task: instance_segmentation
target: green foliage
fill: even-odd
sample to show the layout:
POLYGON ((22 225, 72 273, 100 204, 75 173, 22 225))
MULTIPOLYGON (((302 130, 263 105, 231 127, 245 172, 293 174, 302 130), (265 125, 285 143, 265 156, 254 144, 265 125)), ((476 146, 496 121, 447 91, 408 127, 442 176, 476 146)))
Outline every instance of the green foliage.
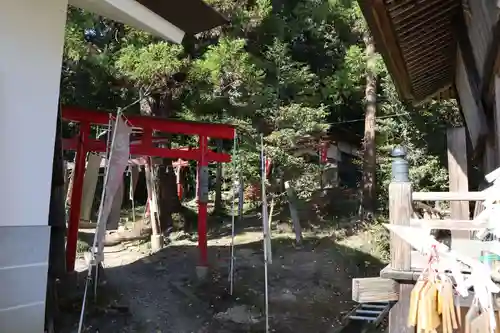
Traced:
POLYGON ((163 89, 167 84, 168 78, 177 73, 187 65, 187 59, 182 59, 183 50, 182 46, 163 42, 159 42, 143 45, 129 45, 121 49, 116 60, 115 65, 118 71, 124 76, 135 83, 141 86, 146 86, 153 90, 163 89))
POLYGON ((403 145, 408 151, 407 159, 410 167, 410 179, 416 191, 426 190, 431 191, 447 191, 448 177, 445 161, 446 155, 445 129, 451 125, 461 125, 461 118, 457 106, 454 101, 448 102, 438 102, 434 101, 415 107, 403 104, 397 97, 396 90, 389 76, 385 76, 381 84, 384 94, 385 100, 379 104, 379 119, 377 123, 377 153, 379 161, 378 177, 379 201, 384 209, 387 201, 387 191, 390 180, 391 168, 390 152, 395 145, 403 145))
POLYGON ((198 91, 199 98, 193 102, 197 103, 192 108, 199 107, 200 102, 208 106, 206 113, 210 113, 227 116, 229 114, 241 117, 244 112, 253 112, 254 108, 250 105, 254 103, 257 96, 255 93, 258 89, 264 76, 264 72, 254 64, 250 55, 245 50, 246 43, 244 39, 237 38, 235 39, 225 37, 220 39, 218 44, 209 47, 202 57, 193 61, 189 75, 189 79, 191 83, 200 88, 198 91))
MULTIPOLYGON (((320 137, 339 128, 361 138, 363 134, 364 103, 367 62, 363 37, 367 29, 356 0, 295 0, 284 2, 280 7, 268 0, 245 1, 241 0, 208 0, 209 4, 218 9, 231 20, 231 25, 195 36, 188 36, 183 46, 166 43, 148 34, 75 8, 69 9, 64 58, 61 95, 63 103, 113 110, 137 100, 146 93, 155 94, 155 99, 170 95, 171 101, 161 106, 169 109, 169 115, 181 119, 235 124, 241 146, 236 163, 247 184, 259 180, 260 135, 264 135, 265 151, 278 167, 280 179, 291 180, 300 198, 308 198, 318 188, 320 168, 317 163, 310 163, 295 153, 300 149, 316 149, 320 137)), ((379 204, 384 209, 387 198, 387 185, 390 179, 390 151, 395 144, 403 144, 408 148, 412 179, 417 189, 441 190, 446 188, 447 176, 444 167, 445 154, 443 132, 446 126, 461 124, 456 105, 450 102, 430 102, 419 107, 412 107, 399 101, 393 84, 381 59, 378 55, 373 67, 379 81, 377 131, 379 204)), ((192 140, 173 135, 172 146, 197 144, 192 140)), ((230 152, 230 143, 224 143, 224 150, 230 152)), ((229 171, 226 178, 233 177, 229 171)))

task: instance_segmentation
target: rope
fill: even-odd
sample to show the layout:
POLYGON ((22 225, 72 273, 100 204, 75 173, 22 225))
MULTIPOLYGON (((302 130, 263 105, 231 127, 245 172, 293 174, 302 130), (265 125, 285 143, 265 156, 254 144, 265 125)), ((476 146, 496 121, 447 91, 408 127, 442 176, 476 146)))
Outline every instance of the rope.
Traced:
MULTIPOLYGON (((234 274, 235 252, 235 207, 236 195, 232 195, 232 203, 231 226, 232 231, 231 246, 231 257, 229 278, 230 282, 230 295, 233 295, 234 285, 234 274)), ((232 177, 233 183, 231 187, 232 188, 236 182, 237 166, 238 162, 236 158, 237 154, 237 149, 238 141, 236 133, 233 141, 232 162, 232 169, 233 173, 232 177)))

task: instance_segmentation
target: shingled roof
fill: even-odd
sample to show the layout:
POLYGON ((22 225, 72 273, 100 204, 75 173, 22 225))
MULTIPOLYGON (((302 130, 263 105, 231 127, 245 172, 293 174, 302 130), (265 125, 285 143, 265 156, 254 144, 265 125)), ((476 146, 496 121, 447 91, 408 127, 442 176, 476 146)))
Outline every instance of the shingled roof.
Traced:
POLYGON ((454 96, 454 80, 456 57, 456 41, 453 28, 456 19, 461 12, 461 2, 457 0, 358 0, 376 44, 377 51, 381 53, 402 98, 418 102, 438 94, 445 98, 454 96))

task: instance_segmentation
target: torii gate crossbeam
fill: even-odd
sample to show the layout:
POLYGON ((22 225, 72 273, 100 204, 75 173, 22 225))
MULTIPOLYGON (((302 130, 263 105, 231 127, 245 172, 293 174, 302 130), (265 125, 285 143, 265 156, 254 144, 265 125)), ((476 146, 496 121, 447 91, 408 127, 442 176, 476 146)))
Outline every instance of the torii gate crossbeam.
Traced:
MULTIPOLYGON (((190 122, 154 117, 132 115, 126 117, 131 127, 143 129, 142 139, 138 142, 131 142, 130 151, 132 155, 152 156, 175 159, 194 160, 198 161, 200 167, 198 205, 198 244, 200 252, 200 266, 208 266, 207 229, 208 177, 208 162, 231 162, 230 154, 213 152, 208 148, 208 138, 229 139, 235 139, 235 129, 232 125, 190 122), (176 134, 195 135, 199 137, 199 147, 195 149, 175 149, 156 147, 152 137, 154 131, 176 134)), ((106 152, 106 142, 89 138, 91 125, 108 125, 110 120, 114 115, 110 113, 73 107, 62 107, 62 120, 80 123, 79 132, 75 137, 63 140, 63 149, 76 151, 73 185, 68 230, 66 254, 67 268, 70 272, 74 271, 79 224, 83 184, 85 169, 85 159, 88 152, 106 152)))

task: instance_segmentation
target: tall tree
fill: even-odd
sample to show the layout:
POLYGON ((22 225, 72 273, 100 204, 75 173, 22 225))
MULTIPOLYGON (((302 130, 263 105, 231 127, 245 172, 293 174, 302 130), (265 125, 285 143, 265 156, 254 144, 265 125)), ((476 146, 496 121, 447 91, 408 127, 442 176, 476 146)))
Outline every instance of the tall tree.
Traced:
MULTIPOLYGON (((184 54, 184 50, 182 46, 159 41, 151 36, 131 29, 124 37, 128 40, 129 45, 119 52, 115 66, 120 72, 124 80, 132 83, 139 93, 141 114, 167 118, 175 117, 178 110, 176 100, 181 93, 184 87, 188 61, 184 54)), ((159 213, 161 230, 165 232, 173 226, 172 213, 181 212, 181 205, 176 192, 176 178, 171 159, 163 159, 161 163, 155 166, 153 172, 156 190, 159 195, 159 213)), ((172 147, 172 135, 162 133, 161 135, 168 142, 161 144, 166 147, 172 147)))
MULTIPOLYGON (((378 78, 385 85, 378 92, 381 102, 379 113, 399 106, 395 113, 406 111, 407 105, 386 102, 389 97, 394 101, 393 87, 369 36, 357 2, 353 0, 298 0, 288 1, 206 0, 232 20, 230 25, 194 36, 187 36, 182 46, 165 43, 150 35, 77 9, 70 8, 68 22, 61 94, 64 103, 111 110, 128 105, 139 99, 143 101, 127 109, 126 113, 139 112, 188 120, 231 123, 237 127, 241 145, 239 153, 242 164, 242 176, 246 184, 258 178, 257 137, 264 132, 267 153, 280 167, 283 177, 291 181, 301 197, 310 196, 319 185, 317 181, 317 165, 295 155, 296 149, 313 148, 318 137, 328 130, 334 131, 339 127, 360 137, 365 137, 363 191, 365 212, 373 214, 375 209, 375 190, 384 188, 375 186, 375 170, 380 181, 386 181, 388 161, 379 158, 376 165, 375 142, 376 90, 378 78)), ((160 204, 164 203, 163 226, 171 226, 170 214, 182 208, 175 194, 175 180, 170 161, 165 160, 158 172, 160 191, 160 204)), ((376 123, 385 125, 377 130, 377 143, 383 142, 384 147, 399 140, 401 131, 417 124, 399 119, 393 124, 384 118, 376 123)), ((169 145, 177 146, 196 143, 181 136, 169 136, 169 145)), ((405 134, 405 140, 420 148, 423 143, 414 132, 405 134)), ((424 173, 428 177, 430 170, 437 170, 440 159, 429 159, 424 173)), ((442 103, 435 103, 433 110, 447 112, 442 103)), ((223 151, 228 149, 228 143, 223 141, 223 151)), ((419 160, 417 165, 425 165, 424 160, 419 160)), ((221 194, 217 190, 218 206, 221 194)), ((216 142, 211 142, 211 149, 215 148, 216 142)))
POLYGON ((367 30, 363 37, 366 47, 366 57, 367 61, 366 72, 366 80, 365 97, 366 101, 365 112, 365 124, 363 144, 363 175, 362 182, 363 192, 362 197, 363 217, 370 219, 374 216, 376 205, 376 146, 375 135, 377 102, 376 89, 377 84, 376 79, 376 62, 375 45, 372 36, 367 30))

